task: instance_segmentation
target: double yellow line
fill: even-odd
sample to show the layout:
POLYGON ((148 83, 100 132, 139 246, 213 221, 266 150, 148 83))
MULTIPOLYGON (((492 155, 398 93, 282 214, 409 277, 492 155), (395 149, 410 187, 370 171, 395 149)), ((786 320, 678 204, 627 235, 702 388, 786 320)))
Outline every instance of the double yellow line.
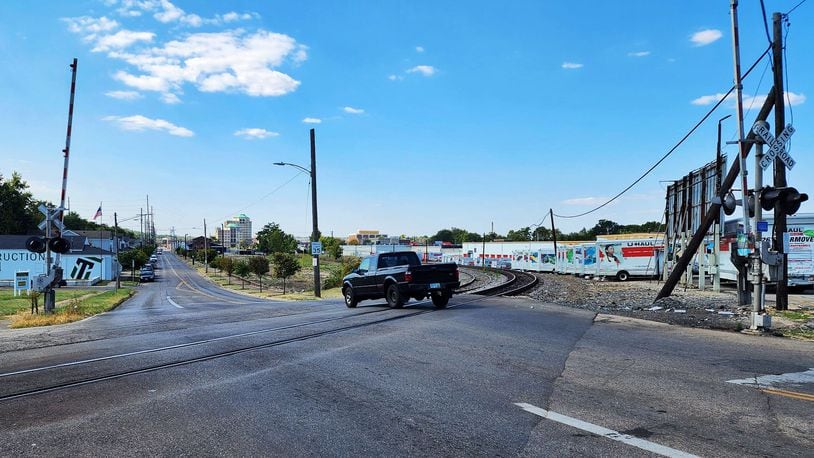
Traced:
POLYGON ((768 394, 772 394, 786 397, 800 400, 813 401, 814 403, 814 395, 810 394, 791 391, 777 389, 767 388, 760 388, 760 392, 761 391, 768 394))

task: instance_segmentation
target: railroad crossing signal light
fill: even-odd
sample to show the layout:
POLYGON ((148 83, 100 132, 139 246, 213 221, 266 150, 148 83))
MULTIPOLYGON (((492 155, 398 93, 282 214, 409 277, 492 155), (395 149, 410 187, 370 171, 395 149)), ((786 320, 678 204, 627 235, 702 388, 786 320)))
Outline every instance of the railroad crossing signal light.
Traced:
POLYGON ((766 187, 762 190, 760 199, 763 210, 769 210, 775 207, 775 205, 779 205, 780 210, 787 215, 793 215, 799 210, 801 203, 808 200, 808 195, 804 193, 800 193, 796 188, 790 187, 766 187))
POLYGON ((70 249, 70 243, 67 239, 60 237, 56 237, 48 240, 48 246, 50 250, 56 253, 63 254, 67 253, 70 249))
POLYGON ((46 250, 46 241, 43 237, 32 236, 26 240, 25 245, 26 249, 31 252, 38 253, 44 253, 46 250))
POLYGON ((728 216, 734 214, 737 204, 733 194, 730 191, 725 197, 723 201, 722 206, 724 213, 728 216))

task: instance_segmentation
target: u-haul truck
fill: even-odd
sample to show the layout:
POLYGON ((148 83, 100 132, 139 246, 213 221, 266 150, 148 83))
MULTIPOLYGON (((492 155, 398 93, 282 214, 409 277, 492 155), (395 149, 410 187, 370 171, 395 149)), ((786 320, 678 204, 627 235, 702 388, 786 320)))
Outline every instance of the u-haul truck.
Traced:
POLYGON ((613 277, 620 281, 625 281, 632 277, 653 277, 658 275, 660 271, 660 263, 657 251, 663 251, 663 239, 651 238, 617 239, 598 237, 596 244, 596 276, 613 277))
POLYGON ((537 242, 539 246, 526 249, 521 249, 513 251, 512 266, 513 269, 536 272, 553 272, 555 267, 555 255, 553 242, 537 242))
MULTIPOLYGON (((803 288, 814 286, 814 214, 799 214, 787 217, 788 249, 788 286, 796 288, 803 288)), ((724 235, 721 241, 720 272, 722 280, 737 281, 738 272, 731 261, 730 244, 735 241, 738 229, 741 224, 741 219, 736 219, 725 222, 724 235)), ((773 217, 769 216, 763 219, 768 222, 768 231, 762 234, 764 239, 771 240, 773 232, 773 217)), ((776 282, 777 280, 769 266, 764 265, 764 274, 769 282, 776 282)))

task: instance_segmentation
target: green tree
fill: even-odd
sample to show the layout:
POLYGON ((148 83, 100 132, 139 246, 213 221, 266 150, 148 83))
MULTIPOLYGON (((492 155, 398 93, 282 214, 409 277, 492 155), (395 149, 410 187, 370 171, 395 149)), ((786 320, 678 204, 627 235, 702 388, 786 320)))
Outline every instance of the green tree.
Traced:
POLYGON ((283 295, 286 291, 286 279, 300 271, 302 267, 297 256, 287 253, 276 253, 272 255, 272 263, 274 267, 274 276, 283 280, 283 295))
POLYGON ((132 276, 135 276, 135 269, 140 269, 145 264, 146 264, 149 258, 143 250, 139 249, 132 249, 124 251, 120 251, 117 257, 122 268, 130 268, 132 276))
POLYGON ((443 242, 447 242, 454 243, 454 235, 452 231, 448 229, 443 229, 438 231, 435 235, 430 238, 431 242, 439 241, 443 242))
POLYGON ((510 229, 505 238, 509 241, 527 241, 531 240, 531 231, 529 227, 524 227, 517 230, 518 231, 511 230, 510 229))
POLYGON ((28 190, 28 185, 17 172, 13 172, 11 179, 4 179, 0 174, 0 234, 27 234, 36 232, 38 223, 36 206, 31 194, 28 190))
POLYGON ((259 249, 267 254, 280 253, 294 253, 297 247, 297 242, 293 235, 287 234, 280 228, 278 224, 272 222, 267 224, 257 233, 258 245, 259 249))
POLYGON ((235 262, 233 258, 228 256, 220 257, 220 266, 221 270, 227 273, 228 280, 228 284, 231 284, 231 277, 234 271, 235 266, 235 262))
POLYGON ((251 273, 251 269, 249 265, 246 261, 242 260, 238 260, 234 262, 234 273, 240 278, 242 283, 241 288, 242 290, 245 286, 245 278, 251 273))
POLYGON ((336 260, 340 258, 342 254, 341 240, 333 237, 323 236, 320 240, 323 246, 323 252, 327 253, 331 258, 336 260))
POLYGON ((596 225, 588 231, 591 236, 617 234, 621 232, 621 226, 617 223, 610 220, 600 219, 596 225))
POLYGON ((260 284, 260 290, 262 293, 262 277, 269 272, 269 260, 264 256, 253 256, 248 259, 248 264, 251 272, 255 274, 259 278, 260 284))

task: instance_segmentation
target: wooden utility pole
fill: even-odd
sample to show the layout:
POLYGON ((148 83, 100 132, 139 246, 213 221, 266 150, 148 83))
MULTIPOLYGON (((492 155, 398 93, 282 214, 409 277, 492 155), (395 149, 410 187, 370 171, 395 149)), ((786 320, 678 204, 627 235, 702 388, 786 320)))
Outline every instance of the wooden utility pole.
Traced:
MULTIPOLYGON (((774 111, 775 117, 775 135, 779 136, 785 128, 785 117, 783 71, 782 14, 776 11, 773 15, 773 41, 772 45, 774 84, 776 92, 774 111)), ((776 310, 788 310, 788 269, 787 264, 788 256, 784 252, 783 235, 787 230, 787 219, 779 201, 775 204, 774 213, 774 232, 775 248, 782 256, 782 265, 776 287, 776 310)), ((774 187, 783 187, 787 186, 785 164, 780 160, 774 160, 774 187)))

